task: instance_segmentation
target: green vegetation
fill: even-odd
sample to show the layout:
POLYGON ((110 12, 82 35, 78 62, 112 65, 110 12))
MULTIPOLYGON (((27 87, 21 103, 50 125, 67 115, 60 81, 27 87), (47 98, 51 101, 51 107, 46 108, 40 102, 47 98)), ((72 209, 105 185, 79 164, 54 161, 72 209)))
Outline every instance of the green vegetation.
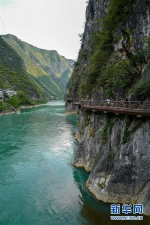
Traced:
POLYGON ((52 50, 52 51, 41 49, 38 48, 24 42, 12 35, 4 35, 3 38, 13 49, 15 49, 20 56, 23 60, 25 64, 28 74, 28 75, 34 84, 35 85, 39 88, 41 92, 48 96, 52 95, 55 97, 59 98, 63 98, 64 95, 66 90, 66 84, 68 80, 71 75, 73 67, 73 60, 67 59, 65 57, 61 56, 57 53, 57 51, 52 50))
POLYGON ((9 95, 5 92, 4 93, 4 99, 7 100, 9 99, 9 95))
POLYGON ((96 132, 97 131, 92 128, 89 128, 89 133, 90 137, 93 137, 94 138, 96 132))
MULTIPOLYGON (((113 44, 114 39, 113 35, 119 23, 125 19, 130 10, 131 6, 131 0, 111 0, 109 8, 108 6, 108 11, 106 15, 102 20, 98 19, 98 23, 102 21, 102 26, 103 28, 101 32, 96 32, 92 33, 90 38, 91 42, 90 41, 93 51, 90 55, 90 62, 87 71, 88 75, 85 82, 80 87, 80 94, 84 97, 88 93, 90 93, 95 84, 98 83, 102 86, 108 88, 107 95, 113 96, 112 91, 117 87, 125 88, 129 85, 133 78, 131 73, 132 67, 129 60, 121 60, 121 59, 114 61, 116 62, 110 60, 113 53, 112 42, 113 44)), ((89 52, 84 50, 84 52, 80 51, 78 59, 78 63, 83 60, 86 59, 89 52)), ((129 29, 128 32, 129 34, 129 29)))
MULTIPOLYGON (((80 49, 77 62, 75 63, 75 67, 73 81, 71 85, 74 86, 79 78, 82 77, 82 81, 78 87, 78 93, 80 97, 90 96, 93 88, 97 84, 104 88, 105 92, 105 96, 108 96, 115 99, 114 93, 119 92, 121 96, 125 96, 133 85, 135 83, 139 80, 141 72, 142 66, 146 63, 148 50, 143 48, 134 54, 127 54, 126 57, 120 57, 115 55, 113 47, 113 43, 118 42, 122 38, 126 38, 130 47, 133 41, 132 38, 131 30, 128 28, 123 32, 117 36, 116 29, 121 22, 125 21, 130 11, 133 7, 132 0, 111 0, 108 10, 104 18, 98 18, 95 24, 95 29, 90 33, 89 42, 89 46, 85 49, 80 49), (87 65, 81 73, 81 68, 85 61, 88 60, 87 65), (100 33, 97 28, 96 28, 98 23, 102 27, 102 31, 100 33)), ((70 91, 72 90, 70 87, 70 91)), ((89 6, 90 8, 90 1, 89 6)))
POLYGON ((115 154, 114 150, 112 150, 109 152, 108 153, 106 156, 106 160, 108 161, 114 158, 115 154))
POLYGON ((89 119, 90 121, 89 113, 87 111, 84 117, 84 125, 85 127, 89 125, 89 119))
POLYGON ((10 105, 16 107, 14 108, 18 108, 20 105, 20 100, 18 96, 15 96, 11 97, 8 101, 8 102, 10 105))
POLYGON ((108 122, 108 132, 111 136, 112 132, 112 129, 115 123, 114 121, 110 120, 108 122))
POLYGON ((98 185, 101 189, 105 188, 105 182, 100 182, 102 183, 98 183, 98 185))
POLYGON ((82 42, 83 38, 83 33, 80 34, 80 32, 78 35, 80 39, 80 42, 82 42))
POLYGON ((132 88, 133 89, 130 89, 129 93, 135 93, 138 99, 140 99, 142 101, 146 99, 146 98, 150 98, 150 78, 146 78, 148 79, 143 80, 138 83, 135 84, 132 88))
POLYGON ((114 97, 113 94, 114 90, 120 89, 124 89, 125 92, 129 87, 131 87, 133 83, 137 80, 138 76, 136 75, 135 77, 135 72, 133 67, 131 64, 130 60, 126 59, 119 59, 112 63, 110 62, 106 65, 104 69, 101 73, 101 75, 99 79, 98 80, 101 85, 105 87, 106 91, 106 95, 111 96, 109 97, 114 97))
MULTIPOLYGON (((89 99, 93 96, 94 90, 100 91, 98 90, 103 87, 104 93, 103 98, 109 97, 116 100, 116 96, 124 97, 130 93, 135 93, 138 99, 142 101, 150 97, 150 78, 144 81, 140 81, 143 70, 149 62, 150 56, 150 33, 148 37, 141 38, 141 46, 145 46, 140 49, 132 45, 135 42, 132 29, 128 27, 126 22, 129 16, 134 10, 136 3, 135 4, 130 0, 111 0, 105 15, 101 14, 96 21, 96 16, 94 16, 93 2, 90 0, 88 6, 88 11, 86 20, 86 24, 91 23, 91 29, 85 32, 80 38, 83 38, 77 61, 75 62, 75 66, 72 77, 69 84, 69 93, 70 97, 74 93, 80 97, 78 98, 89 99), (117 49, 117 45, 120 49, 115 52, 113 48, 117 49), (88 46, 86 40, 83 39, 88 37, 88 46)), ((89 123, 85 123, 85 125, 89 123)))
POLYGON ((131 128, 133 129, 129 129, 131 125, 132 121, 130 118, 126 123, 126 125, 123 136, 122 141, 123 144, 127 143, 130 139, 132 134, 140 127, 141 127, 143 122, 142 121, 138 121, 140 122, 133 127, 131 128))
POLYGON ((106 123, 103 129, 100 133, 100 134, 102 141, 101 143, 104 144, 106 142, 108 135, 111 135, 112 131, 112 129, 115 123, 111 118, 107 117, 106 119, 106 123))
POLYGON ((103 141, 106 141, 108 133, 107 130, 108 132, 108 123, 106 123, 106 125, 104 127, 103 131, 100 132, 101 138, 103 141))
POLYGON ((0 88, 6 89, 11 87, 11 88, 17 90, 15 91, 21 90, 26 94, 31 97, 32 97, 32 95, 36 96, 36 98, 43 98, 47 96, 45 91, 34 82, 35 81, 31 79, 27 73, 23 61, 20 57, 15 50, 13 50, 0 36, 0 88))
POLYGON ((126 128, 125 126, 124 134, 122 140, 123 145, 124 144, 130 140, 130 132, 132 131, 129 131, 129 128, 132 122, 132 121, 130 118, 126 123, 126 128))
POLYGON ((35 101, 31 100, 26 94, 23 94, 25 93, 21 91, 16 95, 15 95, 10 98, 9 99, 9 95, 8 98, 6 98, 4 102, 0 102, 0 112, 4 112, 12 110, 12 108, 13 106, 13 109, 17 109, 21 106, 25 106, 34 105, 43 104, 47 103, 47 100, 43 99, 39 99, 35 101))
POLYGON ((0 102, 0 112, 1 112, 7 109, 8 104, 4 103, 5 102, 0 102))
POLYGON ((66 89, 68 89, 69 93, 66 94, 68 98, 71 97, 71 93, 72 81, 72 76, 71 76, 68 81, 66 85, 66 89))
POLYGON ((77 127, 80 127, 80 123, 77 123, 77 127))
POLYGON ((9 98, 8 94, 4 92, 4 102, 0 102, 0 112, 10 111, 22 105, 33 105, 42 103, 46 103, 48 98, 48 95, 44 89, 37 84, 35 82, 28 74, 26 71, 23 60, 20 57, 15 50, 13 50, 0 36, 0 88, 4 89, 11 88, 16 91, 17 91, 17 95, 12 96, 14 97, 9 98), (37 99, 36 101, 30 100, 32 99, 37 99))
POLYGON ((148 132, 148 130, 147 126, 143 126, 143 132, 148 132))

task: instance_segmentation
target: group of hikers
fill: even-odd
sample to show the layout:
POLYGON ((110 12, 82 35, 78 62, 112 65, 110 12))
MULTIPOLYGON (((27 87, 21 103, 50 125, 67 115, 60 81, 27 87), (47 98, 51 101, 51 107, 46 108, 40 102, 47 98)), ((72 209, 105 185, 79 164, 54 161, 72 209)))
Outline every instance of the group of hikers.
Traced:
MULTIPOLYGON (((125 99, 121 98, 120 103, 122 107, 124 106, 128 108, 129 103, 128 102, 128 98, 126 97, 125 99)), ((108 97, 106 100, 107 103, 107 107, 113 106, 114 105, 113 101, 111 101, 108 97)))

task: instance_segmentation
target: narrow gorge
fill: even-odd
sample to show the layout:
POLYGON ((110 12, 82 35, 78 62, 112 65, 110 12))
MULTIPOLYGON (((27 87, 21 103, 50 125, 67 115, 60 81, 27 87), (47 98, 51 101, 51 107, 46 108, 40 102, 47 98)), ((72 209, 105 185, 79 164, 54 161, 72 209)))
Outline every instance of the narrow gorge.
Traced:
POLYGON ((143 101, 143 108, 150 100, 150 0, 89 0, 86 11, 86 20, 84 32, 81 36, 81 46, 77 61, 76 60, 73 73, 67 85, 67 92, 66 111, 78 111, 79 118, 78 131, 76 135, 79 145, 75 155, 74 166, 83 168, 90 173, 89 177, 86 183, 87 188, 96 196, 96 198, 105 202, 134 204, 137 203, 143 204, 144 214, 150 216, 150 180, 149 176, 150 168, 150 121, 149 116, 138 117, 135 115, 119 115, 89 110, 85 110, 79 105, 72 104, 75 98, 79 103, 83 100, 100 101, 108 98, 112 101, 118 101, 122 98, 128 97, 129 101, 143 101))

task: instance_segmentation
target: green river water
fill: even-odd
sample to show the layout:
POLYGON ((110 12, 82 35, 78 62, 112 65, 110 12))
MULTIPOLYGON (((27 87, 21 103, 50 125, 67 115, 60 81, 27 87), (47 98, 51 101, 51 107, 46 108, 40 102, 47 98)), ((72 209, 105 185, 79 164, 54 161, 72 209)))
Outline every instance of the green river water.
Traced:
POLYGON ((133 224, 150 225, 150 219, 145 216, 143 221, 110 221, 110 208, 109 204, 102 203, 97 200, 86 190, 85 183, 89 175, 82 169, 77 169, 72 166, 73 159, 77 146, 74 136, 77 128, 78 119, 76 115, 66 115, 65 110, 64 103, 60 101, 54 101, 46 105, 22 111, 20 115, 14 114, 1 116, 0 119, 0 225, 90 225, 133 224))

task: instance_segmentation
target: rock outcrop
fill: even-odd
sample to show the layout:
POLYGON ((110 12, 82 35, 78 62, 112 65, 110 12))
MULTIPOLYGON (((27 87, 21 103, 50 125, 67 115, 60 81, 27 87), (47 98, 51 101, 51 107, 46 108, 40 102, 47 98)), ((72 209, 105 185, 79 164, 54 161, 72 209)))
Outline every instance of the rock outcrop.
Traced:
POLYGON ((149 173, 150 157, 149 159, 150 151, 150 124, 147 119, 139 118, 135 118, 132 116, 122 115, 120 116, 95 112, 91 113, 86 111, 80 111, 79 115, 80 119, 80 125, 79 130, 76 136, 79 142, 79 147, 75 156, 74 165, 78 167, 84 167, 86 171, 91 172, 88 180, 86 184, 89 190, 95 195, 97 199, 107 202, 119 203, 140 203, 144 205, 144 213, 150 215, 149 197, 150 183, 149 173))
POLYGON ((72 112, 70 111, 74 112, 78 112, 79 108, 78 106, 74 105, 72 100, 68 101, 70 100, 66 101, 65 108, 66 106, 66 111, 68 112, 72 112))
MULTIPOLYGON (((85 29, 78 58, 73 72, 71 84, 69 88, 69 97, 72 98, 98 100, 105 99, 107 96, 113 100, 118 100, 122 97, 128 96, 130 100, 137 100, 148 101, 150 97, 149 93, 150 83, 149 63, 150 57, 150 1, 142 0, 127 1, 105 0, 89 0, 87 7, 85 29)), ((150 123, 148 117, 139 118, 135 116, 125 115, 116 115, 109 113, 85 111, 79 107, 79 127, 76 137, 79 142, 79 147, 75 154, 74 165, 78 167, 84 167, 90 174, 86 184, 88 189, 95 195, 97 199, 107 202, 118 203, 143 203, 145 215, 150 215, 150 181, 149 177, 150 167, 150 123)), ((71 110, 72 103, 66 102, 66 108, 71 110)))

